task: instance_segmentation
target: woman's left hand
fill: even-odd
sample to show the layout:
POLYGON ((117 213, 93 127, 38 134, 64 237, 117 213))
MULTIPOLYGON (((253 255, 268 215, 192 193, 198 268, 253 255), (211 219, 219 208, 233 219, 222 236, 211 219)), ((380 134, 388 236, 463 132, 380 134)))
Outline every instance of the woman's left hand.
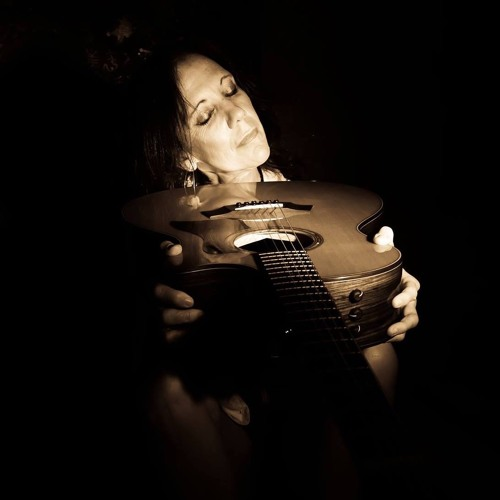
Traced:
POLYGON ((393 298, 392 303, 393 308, 402 309, 403 315, 399 322, 393 324, 388 328, 387 333, 391 337, 390 342, 398 342, 404 340, 407 331, 417 326, 419 322, 419 318, 417 310, 417 297, 420 286, 420 282, 413 276, 403 269, 400 285, 401 291, 393 298))
MULTIPOLYGON (((402 311, 402 316, 400 320, 389 327, 387 333, 391 338, 388 342, 398 342, 404 340, 407 331, 416 327, 419 322, 419 318, 417 310, 417 297, 421 286, 419 281, 412 275, 403 268, 399 293, 393 298, 392 303, 393 307, 402 311)), ((393 247, 394 233, 390 227, 384 225, 380 230, 373 238, 373 242, 382 248, 393 247)))

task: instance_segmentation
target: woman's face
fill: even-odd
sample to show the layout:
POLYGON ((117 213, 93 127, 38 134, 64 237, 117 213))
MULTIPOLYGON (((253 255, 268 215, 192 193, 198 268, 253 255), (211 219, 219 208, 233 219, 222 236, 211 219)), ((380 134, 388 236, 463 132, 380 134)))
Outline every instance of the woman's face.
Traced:
POLYGON ((237 86, 232 75, 212 60, 197 54, 193 54, 178 64, 177 69, 181 91, 188 104, 188 130, 191 143, 191 153, 199 163, 200 169, 216 173, 233 172, 254 169, 265 162, 269 158, 270 150, 264 129, 248 95, 237 86))

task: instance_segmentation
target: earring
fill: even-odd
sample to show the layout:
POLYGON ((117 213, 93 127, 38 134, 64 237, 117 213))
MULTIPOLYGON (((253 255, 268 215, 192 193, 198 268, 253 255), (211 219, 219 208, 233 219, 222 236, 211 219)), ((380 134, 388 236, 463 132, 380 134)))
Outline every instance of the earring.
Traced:
POLYGON ((188 156, 187 161, 190 163, 186 166, 189 166, 191 168, 189 170, 185 170, 184 187, 184 189, 191 188, 194 190, 194 194, 196 194, 196 184, 195 171, 197 168, 197 166, 191 157, 192 156, 188 156))
POLYGON ((194 162, 191 156, 188 159, 191 167, 191 171, 194 172, 197 168, 197 163, 194 162))

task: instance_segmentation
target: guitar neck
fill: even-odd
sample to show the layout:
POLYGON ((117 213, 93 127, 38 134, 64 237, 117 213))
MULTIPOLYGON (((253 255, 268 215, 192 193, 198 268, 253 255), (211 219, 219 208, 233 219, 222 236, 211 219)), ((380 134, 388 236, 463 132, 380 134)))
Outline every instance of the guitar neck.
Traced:
MULTIPOLYGON (((268 278, 281 306, 285 319, 283 339, 287 356, 293 360, 287 371, 290 387, 307 394, 307 400, 322 406, 322 411, 331 416, 338 426, 363 476, 372 478, 380 483, 383 476, 391 470, 391 484, 398 475, 394 465, 412 470, 416 457, 400 420, 384 394, 355 339, 353 328, 346 325, 338 308, 306 251, 298 251, 260 253, 257 260, 268 278), (405 465, 410 459, 413 465, 405 465)), ((399 476, 407 476, 409 470, 403 470, 399 476)))

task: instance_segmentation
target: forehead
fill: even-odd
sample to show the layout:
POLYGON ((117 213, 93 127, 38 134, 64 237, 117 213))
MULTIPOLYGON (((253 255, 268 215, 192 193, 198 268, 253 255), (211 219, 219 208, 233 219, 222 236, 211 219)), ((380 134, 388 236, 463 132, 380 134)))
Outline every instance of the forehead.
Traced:
POLYGON ((229 72, 211 59, 201 55, 195 54, 191 54, 177 64, 177 71, 181 88, 184 95, 187 100, 194 104, 197 98, 203 98, 203 92, 209 90, 215 86, 219 86, 221 78, 229 72))

